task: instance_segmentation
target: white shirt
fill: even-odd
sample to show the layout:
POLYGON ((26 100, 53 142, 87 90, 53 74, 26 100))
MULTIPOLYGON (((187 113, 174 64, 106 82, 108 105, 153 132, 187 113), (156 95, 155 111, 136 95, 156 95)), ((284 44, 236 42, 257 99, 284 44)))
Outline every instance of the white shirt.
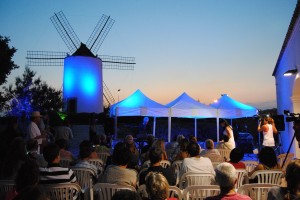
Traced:
POLYGON ((182 167, 180 171, 180 177, 185 173, 189 171, 197 172, 202 173, 211 173, 214 175, 215 175, 215 171, 211 161, 209 158, 203 157, 198 158, 194 157, 189 157, 191 158, 184 158, 182 165, 182 167))
MULTIPOLYGON (((28 127, 28 135, 30 139, 34 139, 38 136, 41 136, 41 133, 36 123, 31 121, 28 127)), ((44 139, 40 138, 38 139, 36 139, 39 145, 42 144, 42 140, 44 139)))
POLYGON ((263 140, 263 144, 264 146, 268 146, 272 147, 275 146, 275 142, 273 134, 273 130, 272 125, 268 124, 265 124, 269 127, 267 132, 263 132, 264 139, 263 140))

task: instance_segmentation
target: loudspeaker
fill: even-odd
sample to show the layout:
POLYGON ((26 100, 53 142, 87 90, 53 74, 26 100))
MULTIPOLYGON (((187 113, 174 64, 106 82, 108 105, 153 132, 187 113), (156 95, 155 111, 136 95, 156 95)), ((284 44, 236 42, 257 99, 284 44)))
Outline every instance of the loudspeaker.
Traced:
POLYGON ((275 115, 277 116, 272 116, 273 120, 274 118, 275 125, 278 131, 283 131, 285 130, 284 115, 275 115))
POLYGON ((77 98, 69 98, 67 102, 67 112, 70 113, 77 113, 77 98))

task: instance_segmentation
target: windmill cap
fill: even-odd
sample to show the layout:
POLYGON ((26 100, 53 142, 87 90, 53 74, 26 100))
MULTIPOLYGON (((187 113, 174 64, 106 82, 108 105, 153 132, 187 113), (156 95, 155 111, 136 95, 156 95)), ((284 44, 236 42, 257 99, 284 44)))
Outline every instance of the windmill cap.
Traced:
POLYGON ((32 111, 31 117, 42 117, 42 116, 39 111, 34 111, 33 113, 32 111))

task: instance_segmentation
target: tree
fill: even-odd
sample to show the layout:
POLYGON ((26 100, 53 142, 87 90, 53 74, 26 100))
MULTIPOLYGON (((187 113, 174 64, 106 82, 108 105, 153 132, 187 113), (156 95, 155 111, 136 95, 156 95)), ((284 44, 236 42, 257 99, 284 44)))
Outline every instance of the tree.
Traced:
POLYGON ((15 61, 12 61, 12 57, 13 57, 15 52, 18 50, 13 47, 10 47, 9 44, 10 40, 8 37, 4 37, 0 35, 0 85, 6 83, 8 75, 10 75, 11 71, 17 68, 19 68, 20 67, 13 62, 15 61))
POLYGON ((14 87, 10 84, 8 87, 4 87, 4 93, 3 97, 6 101, 4 108, 8 115, 21 116, 25 113, 28 117, 33 110, 37 110, 41 111, 48 110, 48 111, 53 110, 57 111, 61 110, 63 104, 62 97, 62 93, 61 91, 47 85, 47 83, 42 81, 40 77, 36 79, 34 79, 36 72, 33 71, 26 67, 22 77, 16 77, 14 87))

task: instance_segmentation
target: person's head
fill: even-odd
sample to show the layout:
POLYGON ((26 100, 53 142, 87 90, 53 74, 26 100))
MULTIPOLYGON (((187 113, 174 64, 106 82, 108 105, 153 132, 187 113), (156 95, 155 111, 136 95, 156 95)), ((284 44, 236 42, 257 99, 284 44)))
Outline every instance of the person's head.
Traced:
POLYGON ((189 137, 189 141, 192 142, 197 142, 197 138, 193 135, 190 135, 189 137))
POLYGON ((39 111, 35 111, 33 112, 32 113, 30 119, 32 121, 36 123, 39 123, 42 117, 42 116, 39 111))
POLYGON ((153 142, 154 142, 155 138, 153 135, 149 134, 148 133, 146 140, 147 140, 147 144, 151 146, 152 146, 153 142))
POLYGON ((99 137, 100 145, 106 145, 107 143, 107 138, 105 134, 100 134, 99 137))
POLYGON ((123 142, 120 142, 115 145, 112 157, 112 160, 114 164, 122 166, 126 166, 130 161, 131 157, 131 153, 130 151, 123 142))
POLYGON ((285 178, 287 183, 287 187, 290 192, 298 197, 300 197, 300 160, 291 161, 286 169, 286 173, 285 178))
POLYGON ((214 144, 213 140, 209 139, 208 138, 205 142, 206 149, 214 149, 214 144))
POLYGON ((164 150, 165 152, 165 144, 164 139, 160 138, 156 140, 155 140, 152 146, 152 147, 161 148, 163 152, 164 150))
POLYGON ((200 153, 200 145, 199 147, 198 143, 194 142, 190 142, 188 146, 188 152, 191 157, 194 157, 199 155, 200 153))
POLYGON ((167 197, 169 186, 167 179, 161 174, 156 172, 157 173, 150 172, 146 177, 146 189, 150 197, 150 199, 161 200, 165 200, 167 197))
POLYGON ((142 199, 138 193, 134 191, 128 190, 120 190, 118 191, 113 195, 111 200, 140 200, 142 199))
POLYGON ((186 138, 184 136, 180 134, 180 135, 177 136, 177 141, 180 145, 182 139, 186 138))
POLYGON ((58 145, 60 149, 66 149, 67 147, 67 140, 63 139, 58 139, 55 143, 58 145))
POLYGON ((185 138, 181 140, 180 146, 180 150, 183 152, 184 152, 188 151, 188 147, 189 143, 190 143, 188 139, 185 138))
POLYGON ((22 191, 25 187, 30 186, 35 186, 38 184, 39 180, 39 168, 35 161, 28 160, 24 162, 19 169, 17 175, 15 179, 16 187, 16 191, 18 192, 22 191))
POLYGON ((134 145, 134 139, 132 135, 127 135, 124 140, 124 141, 126 144, 127 145, 134 145))
POLYGON ((58 159, 60 158, 59 153, 60 150, 58 145, 54 143, 50 143, 45 146, 43 151, 43 155, 45 159, 48 163, 48 164, 51 163, 55 163, 53 162, 57 163, 61 160, 58 159))
POLYGON ((90 157, 93 151, 93 146, 90 141, 86 140, 85 140, 81 142, 79 148, 80 146, 79 151, 79 155, 81 159, 85 159, 90 157))
POLYGON ((231 150, 230 155, 230 162, 235 163, 237 163, 242 160, 244 156, 244 152, 239 148, 235 148, 231 150))
POLYGON ((229 124, 225 119, 220 119, 220 124, 222 127, 226 127, 230 125, 229 124))
POLYGON ((272 168, 276 166, 277 164, 277 159, 275 151, 274 152, 273 148, 269 147, 263 147, 260 152, 258 158, 259 156, 259 160, 261 164, 265 165, 270 168, 272 168))
POLYGON ((274 123, 274 119, 270 117, 267 117, 268 124, 273 124, 274 123))
POLYGON ((269 123, 269 117, 263 117, 261 120, 261 125, 264 125, 269 123))
POLYGON ((149 151, 149 158, 151 163, 154 164, 155 164, 161 161, 162 159, 162 150, 159 148, 151 147, 149 151))
POLYGON ((222 193, 226 194, 231 190, 233 189, 237 179, 236 175, 236 171, 233 165, 229 163, 225 162, 221 163, 216 167, 215 172, 216 172, 215 179, 217 183, 220 187, 222 193))

